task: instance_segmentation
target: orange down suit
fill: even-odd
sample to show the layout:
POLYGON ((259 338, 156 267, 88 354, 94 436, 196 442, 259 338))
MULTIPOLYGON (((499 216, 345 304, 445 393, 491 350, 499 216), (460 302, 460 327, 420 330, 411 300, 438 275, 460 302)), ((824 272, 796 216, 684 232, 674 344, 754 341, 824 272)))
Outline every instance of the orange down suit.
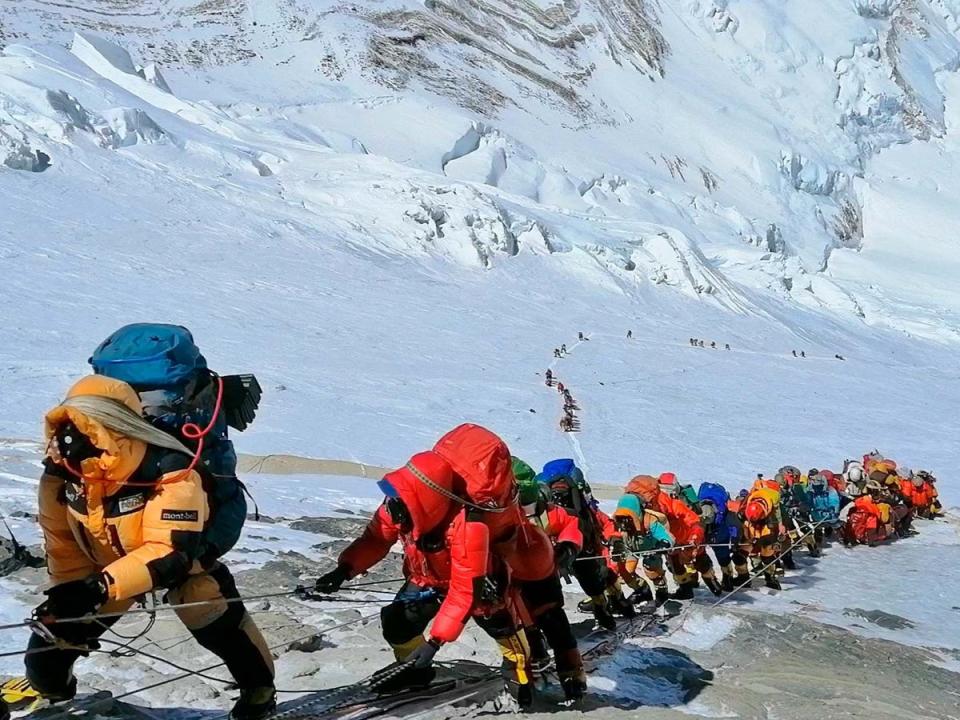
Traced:
MULTIPOLYGON (((46 436, 51 439, 60 426, 70 421, 102 454, 84 459, 78 467, 72 467, 52 450, 39 484, 39 521, 43 532, 49 573, 53 586, 99 574, 106 580, 107 599, 100 609, 102 613, 124 612, 138 596, 155 589, 168 589, 170 604, 195 604, 174 609, 196 640, 223 660, 241 689, 273 686, 273 661, 262 635, 244 607, 229 569, 218 563, 204 568, 197 559, 202 547, 201 534, 211 514, 201 477, 190 468, 190 456, 151 445, 111 429, 69 402, 83 401, 100 406, 123 405, 138 417, 143 413, 139 398, 128 384, 100 376, 90 376, 73 385, 64 402, 46 415, 46 436)), ((32 634, 29 649, 39 651, 26 659, 27 677, 39 692, 60 692, 70 677, 78 651, 47 647, 47 640, 32 634)), ((101 635, 115 619, 100 622, 82 622, 72 631, 89 640, 101 635)))

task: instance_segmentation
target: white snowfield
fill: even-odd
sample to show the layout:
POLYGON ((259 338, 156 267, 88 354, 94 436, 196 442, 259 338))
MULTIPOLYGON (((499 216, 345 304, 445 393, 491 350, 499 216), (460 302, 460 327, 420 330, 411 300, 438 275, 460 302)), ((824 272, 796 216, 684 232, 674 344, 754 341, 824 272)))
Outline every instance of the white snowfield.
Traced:
MULTIPOLYGON (((558 456, 575 457, 592 481, 620 486, 635 474, 675 470, 684 482, 720 481, 734 491, 784 464, 832 468, 875 447, 911 467, 935 472, 946 506, 960 505, 956 452, 960 330, 960 0, 586 0, 581 3, 447 0, 343 3, 282 0, 195 3, 184 0, 24 0, 0 4, 0 434, 0 508, 27 542, 39 539, 32 518, 42 413, 59 400, 100 340, 127 321, 179 322, 190 327, 215 370, 256 372, 266 391, 257 422, 235 441, 243 453, 284 453, 395 468, 463 420, 486 424, 534 466, 558 456), (561 399, 543 383, 549 365, 578 400, 581 433, 559 433, 561 399)), ((880 549, 833 550, 777 597, 753 596, 739 606, 807 616, 913 647, 936 647, 930 662, 954 663, 960 649, 951 569, 960 551, 955 524, 926 525, 918 537, 880 549), (855 611, 890 613, 912 623, 889 629, 855 611)), ((370 510, 378 499, 371 479, 254 475, 248 478, 265 513, 284 520, 370 510)), ((253 569, 293 548, 320 570, 331 561, 316 535, 289 526, 252 523, 232 563, 253 569)), ((692 652, 705 652, 738 622, 708 614, 689 617, 678 636, 692 652)), ((33 577, 3 579, 0 622, 21 618, 36 597, 33 577)), ((372 631, 362 663, 349 656, 355 635, 333 651, 340 683, 360 675, 383 651, 372 631)), ((593 679, 602 690, 636 675, 632 654, 593 679)), ((222 707, 226 701, 198 680, 185 699, 222 707)), ((280 661, 288 680, 325 652, 280 661)), ((321 627, 328 615, 295 611, 296 621, 321 627)), ((17 649, 24 637, 0 634, 0 650, 17 649)), ((685 708, 706 715, 724 712, 717 702, 685 708)), ((145 678, 134 667, 123 680, 130 689, 145 678)))

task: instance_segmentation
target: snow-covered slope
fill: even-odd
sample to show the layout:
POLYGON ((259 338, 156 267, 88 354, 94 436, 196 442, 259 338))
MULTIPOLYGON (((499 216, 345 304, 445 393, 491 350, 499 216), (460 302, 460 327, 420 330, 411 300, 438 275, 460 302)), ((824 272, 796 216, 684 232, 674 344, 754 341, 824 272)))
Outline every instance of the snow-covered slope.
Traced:
MULTIPOLYGON (((23 2, 0 4, 0 505, 18 533, 36 539, 31 513, 40 416, 59 398, 98 341, 126 321, 157 320, 189 324, 215 369, 257 372, 266 390, 258 422, 236 442, 247 453, 286 453, 395 466, 464 419, 487 424, 534 464, 561 454, 577 457, 593 481, 620 485, 635 473, 676 469, 687 481, 720 480, 735 488, 784 463, 823 467, 874 447, 939 475, 946 504, 960 505, 960 486, 954 481, 960 302, 955 215, 960 173, 960 3, 953 0, 825 0, 776 4, 762 0, 585 0, 581 2, 299 2, 278 0, 23 2), (583 429, 577 436, 557 432, 560 404, 541 376, 550 363, 579 400, 583 429), (690 347, 691 336, 730 345, 731 350, 690 347), (563 342, 571 355, 554 362, 551 351, 563 342)), ((805 614, 840 624, 863 624, 857 609, 902 615, 915 624, 883 638, 936 650, 938 663, 956 651, 960 639, 937 628, 953 619, 947 586, 912 613, 913 574, 951 558, 958 546, 952 527, 941 526, 906 544, 873 554, 837 552, 767 610, 783 613, 797 597, 805 614)), ((364 480, 253 477, 250 484, 269 515, 287 518, 369 509, 377 494, 364 480)), ((307 576, 329 563, 331 550, 288 522, 252 524, 232 563, 256 573, 264 560, 289 562, 280 573, 247 576, 250 589, 307 576)), ((320 627, 347 614, 285 606, 268 620, 320 627)), ((325 651, 384 659, 374 631, 325 651)), ((5 581, 4 590, 28 604, 40 575, 5 581)), ((636 665, 628 658, 601 677, 627 683, 636 665)), ((318 662, 292 652, 284 680, 318 662)), ((185 698, 223 703, 198 679, 185 698)), ((722 713, 726 699, 713 695, 698 711, 722 713)), ((168 668, 131 671, 129 686, 168 668)), ((24 606, 6 603, 1 617, 15 620, 24 606)), ((729 618, 692 634, 736 626, 729 618)))
POLYGON ((481 269, 526 245, 557 254, 577 248, 630 288, 654 282, 738 311, 760 312, 755 292, 780 305, 797 306, 939 339, 952 338, 957 324, 948 210, 949 182, 924 181, 934 196, 921 199, 892 147, 907 144, 913 174, 955 176, 950 97, 960 52, 957 3, 946 0, 852 0, 774 5, 756 0, 664 3, 647 0, 595 0, 581 4, 436 2, 396 3, 193 2, 53 4, 32 0, 3 8, 0 35, 8 44, 3 74, 5 163, 8 167, 42 169, 81 182, 70 166, 85 140, 120 153, 109 162, 111 176, 160 158, 178 185, 183 171, 207 188, 215 177, 245 175, 250 186, 220 188, 228 198, 268 197, 264 215, 299 205, 304 223, 319 224, 339 215, 361 245, 386 246, 391 257, 439 253, 481 269), (334 176, 345 185, 339 204, 313 175, 347 160, 334 176), (50 49, 37 56, 17 47, 47 39, 74 46, 72 57, 50 49), (136 61, 98 41, 108 37, 130 48, 136 61), (920 205, 915 214, 897 212, 909 197, 920 205), (406 182, 373 187, 384 174, 406 182))

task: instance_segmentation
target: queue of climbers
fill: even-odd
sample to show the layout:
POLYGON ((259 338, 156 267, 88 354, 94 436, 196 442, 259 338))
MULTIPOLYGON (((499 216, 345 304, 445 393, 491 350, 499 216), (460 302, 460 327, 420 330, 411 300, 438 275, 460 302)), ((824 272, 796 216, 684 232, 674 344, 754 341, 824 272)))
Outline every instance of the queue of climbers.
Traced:
POLYGON ((560 430, 564 432, 577 432, 581 429, 580 420, 577 414, 578 410, 580 409, 569 388, 564 385, 556 376, 549 367, 545 373, 545 382, 548 387, 555 387, 561 396, 563 401, 561 418, 559 424, 560 430))
MULTIPOLYGON (((336 566, 315 581, 316 592, 330 595, 383 560, 397 542, 402 547, 404 584, 380 613, 381 630, 396 659, 370 685, 380 693, 429 684, 435 675, 434 656, 444 644, 455 642, 473 620, 500 650, 503 670, 521 706, 530 706, 540 674, 552 666, 568 701, 577 703, 587 691, 583 661, 564 604, 563 581, 576 580, 585 596, 580 605, 606 631, 671 599, 692 601, 701 582, 715 596, 732 593, 762 576, 767 586, 779 590, 778 573, 794 568, 793 550, 804 547, 815 557, 829 540, 869 545, 909 534, 915 517, 932 518, 942 513, 933 474, 908 469, 874 451, 836 471, 785 467, 734 495, 717 483, 704 482, 696 490, 668 472, 631 478, 611 514, 602 511, 583 472, 572 459, 554 459, 536 469, 514 456, 501 438, 482 426, 463 423, 378 482, 385 498, 361 535, 340 554, 336 566)), ((221 376, 211 371, 187 329, 170 325, 131 325, 106 338, 90 359, 94 374, 79 380, 45 417, 47 453, 39 486, 39 515, 51 584, 36 609, 26 657, 26 679, 35 694, 56 703, 76 694, 75 662, 97 647, 98 638, 145 593, 162 591, 196 641, 222 659, 241 693, 229 716, 235 720, 262 720, 276 709, 273 659, 222 558, 237 541, 248 509, 227 427, 243 431, 254 418, 261 391, 253 375, 221 376)))
POLYGON ((550 460, 538 472, 511 453, 501 439, 483 427, 467 424, 456 428, 380 482, 386 500, 360 537, 343 551, 335 568, 316 581, 317 591, 330 594, 383 559, 397 540, 403 548, 406 584, 381 612, 383 637, 393 649, 397 664, 384 669, 384 690, 428 685, 434 677, 433 658, 444 644, 455 641, 471 618, 500 647, 503 669, 523 707, 532 702, 539 671, 553 663, 567 699, 576 703, 586 691, 583 665, 564 605, 561 581, 575 579, 586 596, 577 609, 592 614, 600 630, 615 630, 619 619, 649 613, 670 599, 692 601, 701 582, 713 596, 729 596, 761 577, 768 588, 780 590, 778 575, 795 568, 794 549, 805 549, 816 558, 832 538, 848 544, 871 544, 909 533, 913 517, 933 517, 941 512, 930 473, 910 473, 874 451, 860 463, 847 462, 843 472, 813 469, 806 474, 784 465, 771 480, 760 474, 751 486, 732 495, 720 484, 705 481, 696 489, 679 481, 674 473, 636 476, 628 482, 611 515, 602 511, 581 469, 570 459, 550 460))

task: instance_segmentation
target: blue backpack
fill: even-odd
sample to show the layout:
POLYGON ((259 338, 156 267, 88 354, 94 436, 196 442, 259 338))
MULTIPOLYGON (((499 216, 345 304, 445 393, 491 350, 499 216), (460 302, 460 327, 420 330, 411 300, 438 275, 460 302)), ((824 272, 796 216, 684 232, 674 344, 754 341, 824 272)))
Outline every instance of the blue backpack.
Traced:
POLYGON ((89 361, 96 373, 124 381, 139 390, 166 388, 175 388, 185 383, 200 371, 208 367, 188 328, 166 324, 137 323, 125 326, 112 334, 97 347, 89 361))
POLYGON ((578 487, 582 487, 584 480, 583 472, 576 465, 574 460, 562 458, 549 461, 544 465, 541 474, 540 472, 541 481, 549 485, 556 480, 561 478, 565 478, 573 481, 578 487))
POLYGON ((144 408, 144 415, 152 424, 191 446, 180 431, 186 423, 193 423, 205 429, 215 417, 219 383, 223 382, 223 395, 220 410, 205 440, 201 461, 197 466, 211 502, 212 518, 204 532, 204 555, 210 559, 223 555, 236 543, 245 520, 247 509, 243 486, 236 475, 237 456, 232 442, 228 436, 228 425, 242 431, 253 420, 261 394, 260 386, 253 375, 217 376, 208 369, 206 360, 186 327, 167 324, 139 323, 125 326, 114 332, 96 348, 89 361, 95 373, 127 382, 138 392, 144 408))
POLYGON ((698 497, 701 503, 708 502, 714 506, 716 511, 716 526, 722 526, 725 522, 728 509, 727 503, 730 498, 729 494, 723 486, 715 483, 703 482, 699 488, 698 493, 698 497))

